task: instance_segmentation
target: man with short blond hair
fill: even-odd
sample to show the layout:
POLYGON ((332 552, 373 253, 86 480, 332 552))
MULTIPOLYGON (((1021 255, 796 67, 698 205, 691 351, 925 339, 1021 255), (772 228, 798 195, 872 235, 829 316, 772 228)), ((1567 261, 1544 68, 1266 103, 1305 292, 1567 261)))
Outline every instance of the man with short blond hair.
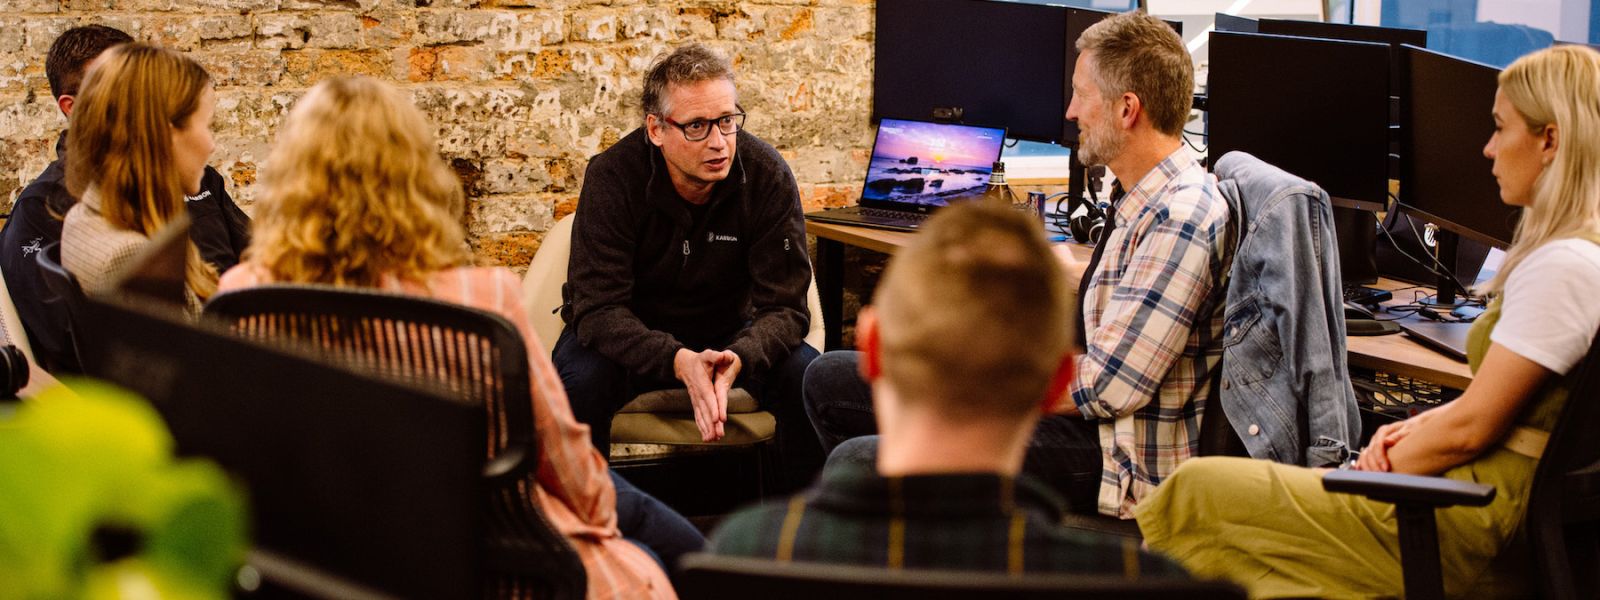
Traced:
POLYGON ((1059 572, 1167 575, 1182 572, 1168 562, 1137 550, 1137 542, 1067 530, 1059 524, 1067 505, 1050 488, 1021 471, 1034 424, 1059 399, 1072 374, 1072 302, 1065 276, 1051 255, 1037 221, 1007 208, 972 203, 945 208, 890 263, 871 306, 862 309, 856 326, 862 373, 870 383, 881 436, 874 464, 830 460, 817 487, 790 500, 744 510, 728 517, 713 536, 710 551, 726 555, 897 568, 996 571, 1014 574, 1059 572))

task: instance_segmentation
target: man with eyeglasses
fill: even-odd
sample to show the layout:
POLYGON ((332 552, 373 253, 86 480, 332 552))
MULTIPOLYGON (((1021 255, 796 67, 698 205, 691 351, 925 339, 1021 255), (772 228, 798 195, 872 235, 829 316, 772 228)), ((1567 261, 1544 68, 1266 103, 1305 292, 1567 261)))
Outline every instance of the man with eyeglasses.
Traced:
POLYGON ((729 389, 744 388, 777 417, 779 458, 788 488, 806 483, 822 463, 821 449, 800 404, 800 385, 805 369, 819 352, 802 341, 809 327, 807 296, 811 275, 797 185, 787 164, 773 147, 742 129, 747 117, 739 104, 729 59, 699 43, 677 48, 649 69, 641 97, 644 125, 590 160, 577 209, 562 315, 567 325, 555 346, 553 356, 578 419, 590 426, 595 447, 607 453, 613 415, 639 393, 681 387, 688 391, 701 438, 708 443, 725 438, 729 389))

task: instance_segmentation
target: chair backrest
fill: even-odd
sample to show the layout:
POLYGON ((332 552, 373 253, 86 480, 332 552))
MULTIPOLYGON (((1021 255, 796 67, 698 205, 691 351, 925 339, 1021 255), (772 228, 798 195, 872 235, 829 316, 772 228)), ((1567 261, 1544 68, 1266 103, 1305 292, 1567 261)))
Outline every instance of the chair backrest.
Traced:
MULTIPOLYGON (((447 302, 412 296, 318 285, 270 285, 219 294, 206 305, 203 316, 217 318, 245 337, 290 344, 303 351, 337 356, 364 372, 442 393, 484 411, 487 427, 487 449, 490 460, 520 450, 537 453, 527 351, 519 333, 510 322, 496 314, 447 302)), ((491 543, 547 567, 547 587, 583 590, 583 568, 575 552, 542 516, 533 495, 536 469, 526 471, 524 485, 505 486, 491 494, 491 543)), ((520 588, 522 584, 499 582, 520 588)))
POLYGON ((522 295, 530 325, 547 350, 552 350, 564 326, 559 310, 563 303, 562 288, 567 278, 573 229, 574 215, 568 215, 558 220, 545 234, 524 278, 522 295))
POLYGON ((37 253, 37 259, 44 282, 54 298, 45 300, 49 302, 60 302, 65 305, 68 318, 68 337, 73 345, 78 364, 87 372, 91 365, 86 361, 94 351, 94 336, 86 316, 86 297, 76 277, 63 267, 60 259, 61 247, 60 241, 47 246, 37 253))
POLYGON ((415 386, 448 391, 451 397, 473 406, 505 411, 503 431, 489 431, 492 439, 502 440, 490 454, 503 450, 506 441, 530 442, 533 438, 528 365, 525 347, 513 326, 498 315, 460 305, 413 296, 319 285, 269 285, 219 294, 205 306, 204 315, 221 319, 238 334, 270 343, 285 342, 308 351, 334 354, 366 371, 415 386))
MULTIPOLYGON (((558 312, 563 303, 562 288, 567 279, 567 270, 570 257, 573 225, 575 214, 570 214, 558 220, 544 236, 524 278, 523 287, 524 308, 533 329, 548 350, 553 351, 556 342, 565 324, 558 312)), ((824 350, 825 326, 822 316, 818 286, 813 275, 808 292, 807 301, 810 314, 810 327, 803 341, 818 350, 824 350)))
MULTIPOLYGON (((97 296, 88 300, 85 315, 100 326, 103 358, 86 374, 120 385, 145 397, 168 425, 180 456, 207 456, 245 482, 250 501, 253 542, 259 550, 396 597, 459 598, 481 597, 486 517, 482 468, 485 424, 478 411, 441 394, 358 373, 341 360, 263 345, 144 304, 97 296)), ((327 588, 325 578, 306 579, 252 559, 267 583, 299 591, 293 597, 352 597, 348 592, 327 588)))
POLYGON ((27 334, 2 273, 0 273, 0 328, 4 335, 4 343, 14 345, 27 361, 28 384, 19 391, 19 395, 25 397, 56 383, 54 377, 42 369, 36 360, 27 334))
POLYGON ((1569 396, 1537 467, 1524 521, 1538 574, 1540 597, 1548 599, 1592 598, 1600 593, 1600 437, 1594 433, 1600 426, 1600 334, 1596 335, 1586 357, 1575 367, 1570 378, 1569 396))
POLYGON ((1247 598, 1244 590, 1227 583, 1164 578, 1129 579, 1121 575, 1040 574, 1017 577, 1002 573, 931 570, 890 570, 873 567, 809 563, 782 563, 765 559, 692 554, 682 558, 680 575, 675 581, 683 597, 704 600, 777 600, 825 598, 832 600, 952 600, 979 597, 1007 598, 1011 600, 1088 598, 1099 599, 1138 598, 1144 599, 1233 600, 1247 598))

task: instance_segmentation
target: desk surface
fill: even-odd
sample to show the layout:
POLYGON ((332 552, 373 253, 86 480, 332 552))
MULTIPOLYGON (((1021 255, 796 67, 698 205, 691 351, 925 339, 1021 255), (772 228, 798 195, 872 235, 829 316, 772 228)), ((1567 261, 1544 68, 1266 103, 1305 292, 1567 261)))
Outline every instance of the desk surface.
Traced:
MULTIPOLYGON (((1384 336, 1360 336, 1347 338, 1348 362, 1353 366, 1385 371, 1393 374, 1422 380, 1457 389, 1465 389, 1472 379, 1468 366, 1418 343, 1402 333, 1384 336)), ((808 220, 806 224, 807 232, 821 238, 889 254, 893 254, 912 239, 915 233, 881 230, 847 225, 813 222, 808 220)), ((1373 287, 1392 290, 1414 289, 1401 282, 1383 280, 1373 287)), ((1091 247, 1070 243, 1074 255, 1085 262, 1092 251, 1091 247)), ((1394 303, 1409 302, 1409 296, 1397 291, 1394 303)), ((1069 283, 1076 289, 1076 281, 1069 283)))

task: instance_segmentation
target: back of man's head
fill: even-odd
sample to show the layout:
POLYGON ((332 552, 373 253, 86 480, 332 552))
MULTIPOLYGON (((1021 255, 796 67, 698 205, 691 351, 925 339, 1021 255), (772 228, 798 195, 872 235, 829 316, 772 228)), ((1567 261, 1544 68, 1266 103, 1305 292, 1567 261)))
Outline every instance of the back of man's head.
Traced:
POLYGON ((1177 32, 1160 19, 1142 12, 1129 12, 1106 18, 1087 29, 1075 43, 1080 53, 1090 53, 1102 96, 1109 99, 1131 92, 1139 98, 1154 129, 1163 134, 1180 136, 1192 105, 1194 74, 1192 60, 1177 32))
POLYGON ((53 98, 77 94, 88 64, 106 50, 117 45, 134 41, 132 37, 120 30, 102 25, 86 25, 69 29, 54 40, 47 53, 46 74, 53 98))
POLYGON ((1014 210, 974 202, 948 207, 929 220, 911 244, 893 258, 874 298, 883 373, 903 406, 926 405, 953 421, 992 419, 1020 419, 1038 413, 1051 382, 1067 354, 1072 336, 1071 300, 1061 267, 1052 255, 1037 220, 1014 210))

